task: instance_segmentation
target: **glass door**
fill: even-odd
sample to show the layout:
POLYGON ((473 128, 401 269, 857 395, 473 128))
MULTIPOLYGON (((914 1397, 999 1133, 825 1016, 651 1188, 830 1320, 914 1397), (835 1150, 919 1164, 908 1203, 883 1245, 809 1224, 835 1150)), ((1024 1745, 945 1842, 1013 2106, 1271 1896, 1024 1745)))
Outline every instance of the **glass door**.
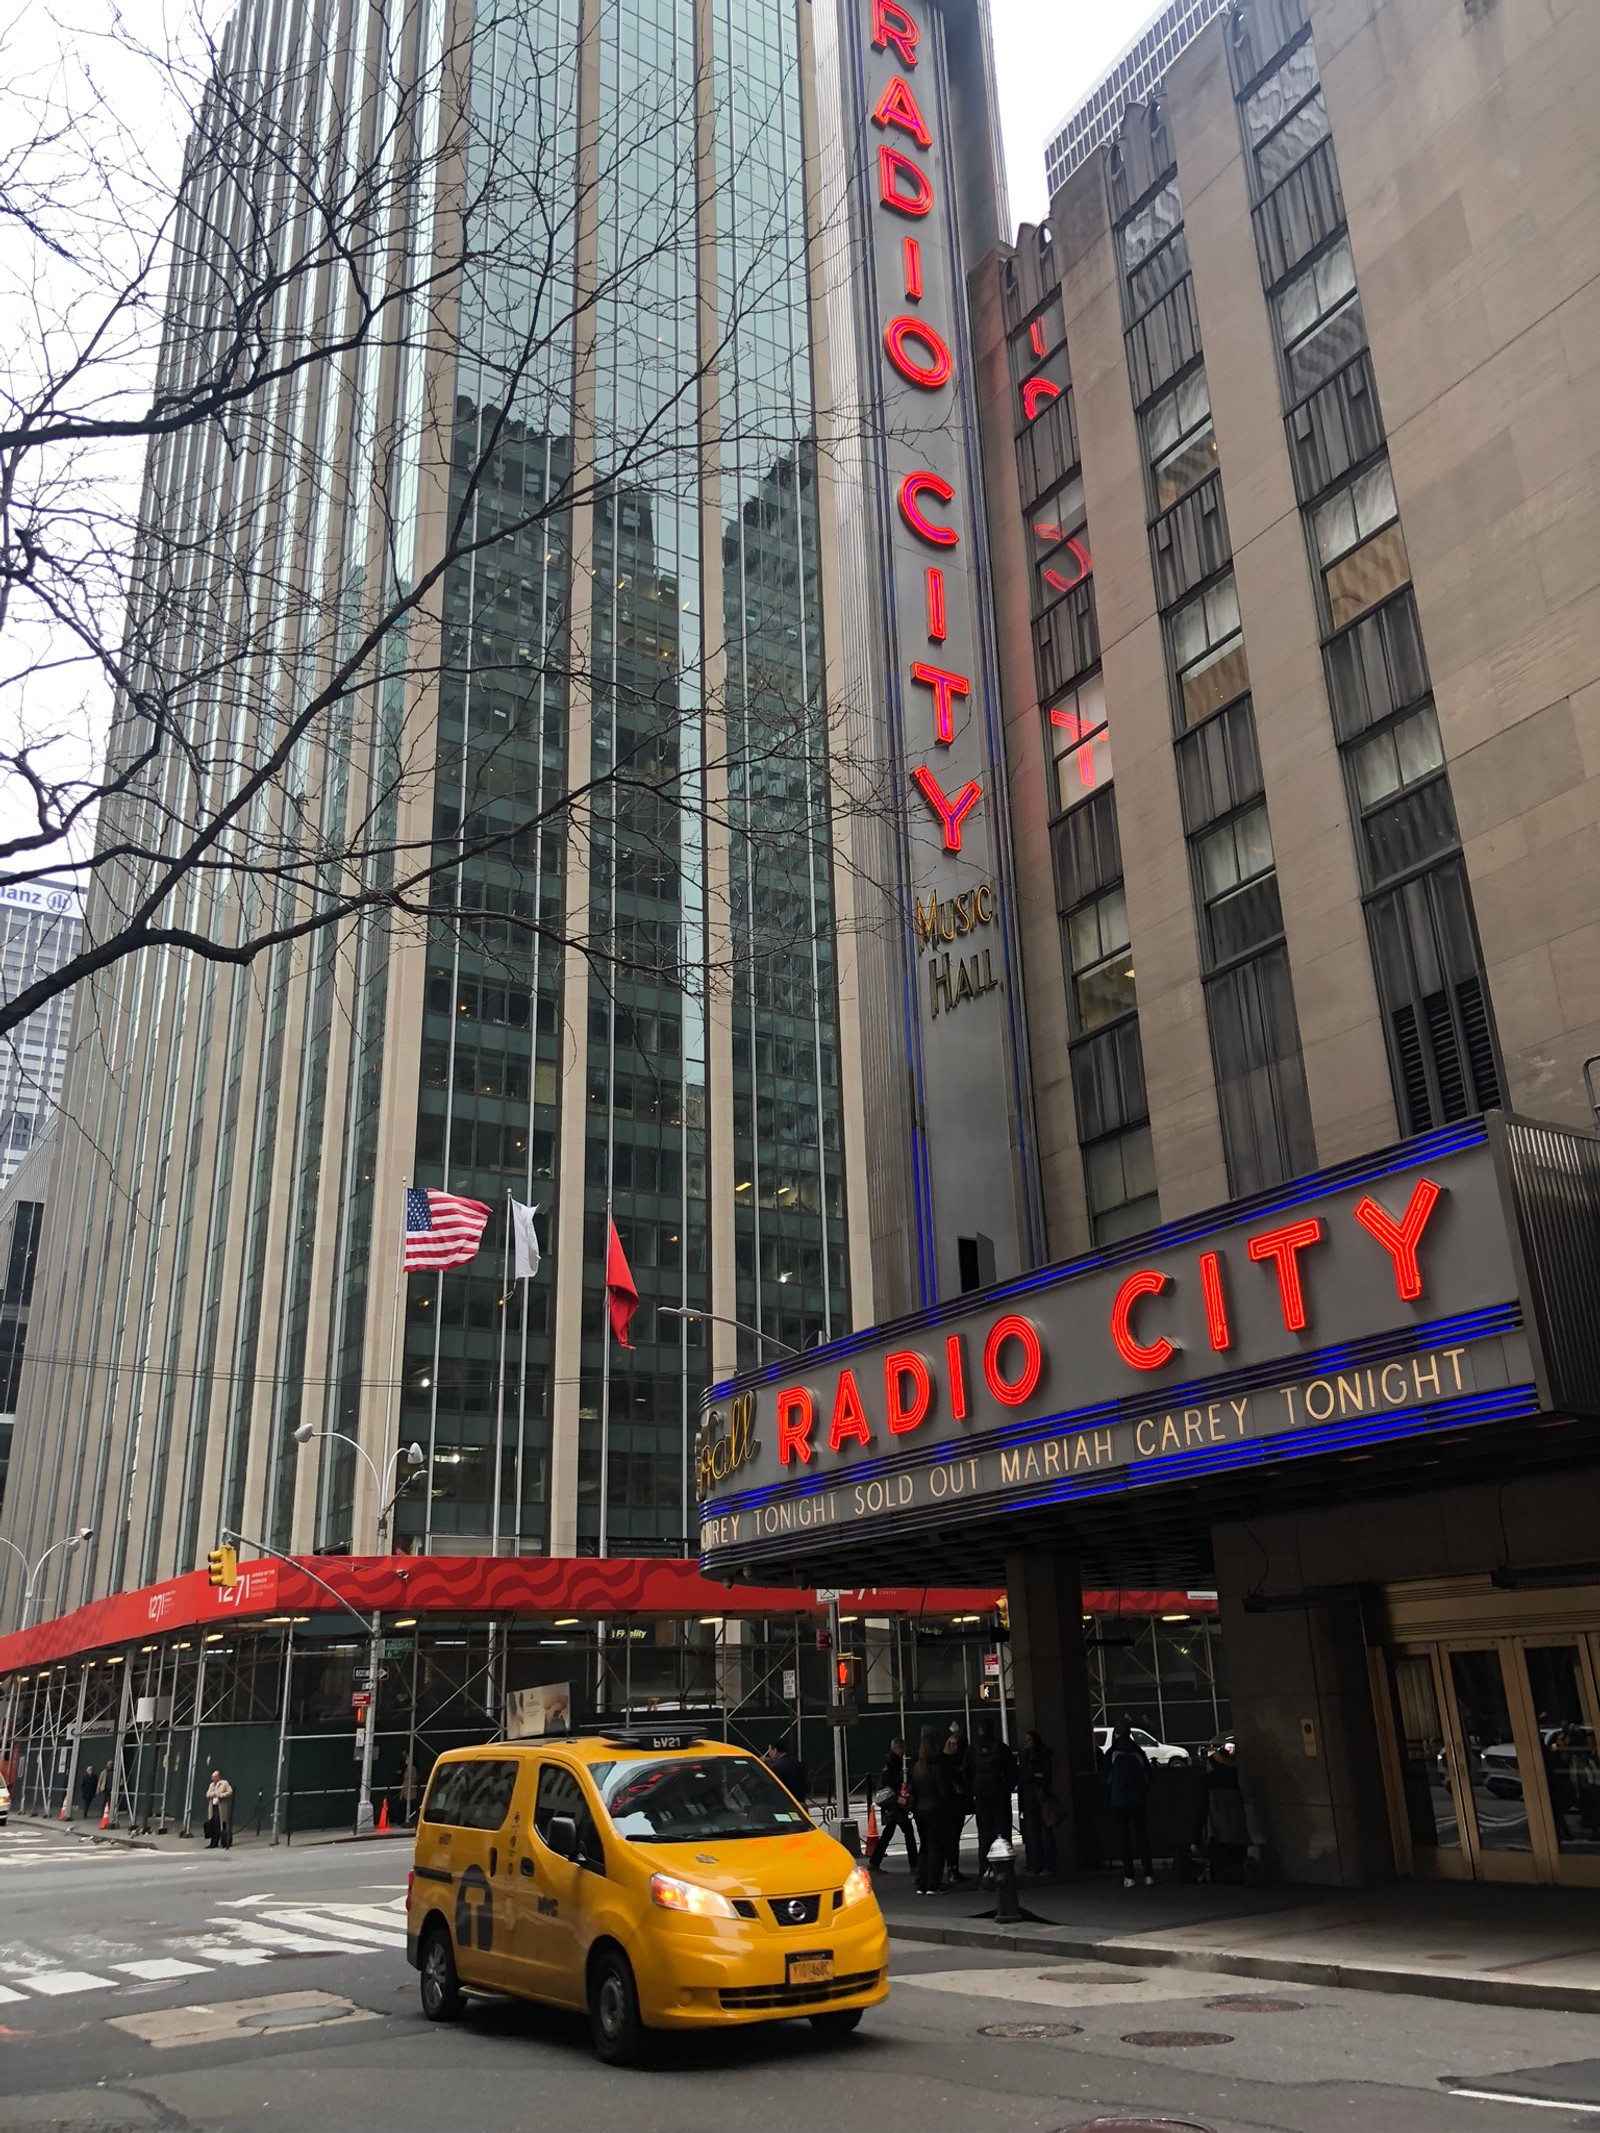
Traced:
POLYGON ((1445 1660, 1455 1724, 1455 1763, 1466 1806, 1467 1834, 1479 1878, 1531 1880, 1543 1878, 1536 1865, 1530 1790, 1538 1790, 1537 1760, 1514 1722, 1502 1651, 1496 1644, 1478 1647, 1446 1649, 1445 1660))
POLYGON ((1461 1878, 1471 1871, 1461 1840, 1461 1812, 1452 1771, 1451 1749, 1442 1715, 1432 1650, 1392 1652, 1389 1657, 1401 1797, 1413 1871, 1423 1878, 1461 1878))
POLYGON ((1581 1642, 1519 1640, 1519 1656, 1525 1671, 1539 1756, 1541 1784, 1550 1823, 1553 1845, 1552 1876, 1555 1881, 1600 1886, 1600 1763, 1597 1759, 1597 1703, 1592 1648, 1581 1642))

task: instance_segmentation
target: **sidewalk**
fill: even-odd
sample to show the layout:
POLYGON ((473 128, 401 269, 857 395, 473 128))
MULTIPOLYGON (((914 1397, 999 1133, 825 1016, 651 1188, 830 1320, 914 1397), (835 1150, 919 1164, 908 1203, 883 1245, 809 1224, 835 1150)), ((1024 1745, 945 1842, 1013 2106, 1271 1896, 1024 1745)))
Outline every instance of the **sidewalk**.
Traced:
POLYGON ((920 1899, 897 1847, 891 1870, 874 1877, 891 1933, 900 1939, 1124 1964, 1210 1970, 1250 1977, 1458 2000, 1600 2014, 1600 1892, 1452 1883, 1403 1883, 1361 1891, 1295 1886, 1254 1889, 1166 1884, 1126 1891, 1113 1873, 1019 1885, 1023 1924, 1002 1927, 993 1921, 996 1896, 975 1883, 920 1899))
MULTIPOLYGON (((135 1833, 127 1826, 101 1831, 97 1819, 87 1822, 80 1818, 69 1823, 32 1814, 12 1814, 12 1827, 57 1832, 83 1843, 129 1849, 197 1855, 207 1849, 198 1818, 192 1834, 187 1839, 178 1835, 176 1818, 169 1825, 165 1835, 155 1831, 135 1833)), ((358 1839, 348 1827, 299 1831, 279 1841, 295 1848, 352 1842, 404 1840, 409 1846, 415 1832, 396 1825, 389 1830, 358 1839)), ((271 1848, 273 1840, 269 1823, 258 1836, 252 1823, 235 1828, 231 1850, 271 1848)))

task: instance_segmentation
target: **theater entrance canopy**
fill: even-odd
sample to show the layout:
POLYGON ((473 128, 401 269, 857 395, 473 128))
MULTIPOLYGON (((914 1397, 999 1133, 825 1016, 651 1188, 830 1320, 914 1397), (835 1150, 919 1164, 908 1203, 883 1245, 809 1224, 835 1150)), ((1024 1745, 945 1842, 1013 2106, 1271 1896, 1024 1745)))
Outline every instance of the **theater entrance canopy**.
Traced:
POLYGON ((712 1389, 697 1444, 702 1566, 708 1574, 829 1585, 1003 1578, 1008 1557, 1041 1545, 1074 1550, 1088 1578, 1195 1585, 1210 1581, 1209 1528, 1222 1521, 1377 1492, 1393 1494, 1593 1458, 1600 1441, 1600 1138, 1492 1113, 856 1335, 712 1389))

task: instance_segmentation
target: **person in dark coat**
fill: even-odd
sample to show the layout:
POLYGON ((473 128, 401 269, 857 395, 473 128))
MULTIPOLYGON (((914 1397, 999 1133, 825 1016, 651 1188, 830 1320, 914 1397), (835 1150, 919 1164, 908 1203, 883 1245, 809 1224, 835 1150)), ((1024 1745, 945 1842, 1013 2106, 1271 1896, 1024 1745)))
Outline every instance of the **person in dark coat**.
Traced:
POLYGON ((975 1737, 967 1757, 966 1771, 967 1785, 977 1824, 980 1876, 985 1882, 992 1878, 989 1856, 992 1845, 1002 1837, 1009 1843, 1012 1836, 1012 1795, 1016 1781, 1016 1759, 1008 1743, 999 1737, 994 1718, 986 1713, 977 1719, 975 1737))
POLYGON ((1148 1829, 1148 1797, 1150 1786, 1150 1767, 1144 1753, 1132 1737, 1131 1721, 1125 1718, 1116 1723, 1107 1753, 1107 1777, 1110 1805, 1120 1836, 1124 1862, 1124 1888, 1136 1886, 1134 1868, 1136 1851, 1142 1863, 1145 1885, 1152 1886, 1154 1880, 1148 1829))
POLYGON ((92 1764, 85 1764, 81 1774, 78 1786, 84 1818, 90 1818, 98 1787, 98 1776, 92 1764))
POLYGON ((1211 1877, 1214 1882, 1237 1883, 1244 1881, 1249 1843, 1249 1830, 1237 1766, 1233 1757, 1218 1748, 1208 1754, 1205 1776, 1207 1848, 1211 1877))
POLYGON ((952 1816, 951 1797, 950 1758, 944 1753, 934 1730, 926 1727, 921 1734, 918 1753, 910 1773, 912 1807, 920 1848, 917 1878, 917 1894, 932 1895, 940 1889, 952 1816))
POLYGON ((948 1808, 949 1822, 946 1837, 946 1880, 957 1884, 967 1879, 958 1866, 965 1824, 973 1809, 968 1779, 968 1759, 969 1745, 964 1728, 959 1721, 953 1721, 942 1749, 948 1768, 948 1808))
POLYGON ((770 1745, 764 1758, 775 1777, 793 1796, 803 1806, 807 1800, 807 1782, 804 1768, 789 1746, 786 1738, 781 1737, 770 1745))
POLYGON ((1056 1866, 1055 1831, 1046 1818, 1046 1801, 1052 1801, 1053 1756, 1042 1736, 1034 1729, 1024 1731, 1018 1758, 1018 1801, 1027 1869, 1030 1874, 1054 1873, 1056 1866))
POLYGON ((879 1834, 868 1859, 871 1871, 880 1871, 892 1836, 897 1830, 903 1835, 910 1871, 915 1872, 918 1865, 918 1843, 909 1791, 904 1739, 897 1737, 891 1741, 874 1793, 874 1802, 879 1820, 879 1834))

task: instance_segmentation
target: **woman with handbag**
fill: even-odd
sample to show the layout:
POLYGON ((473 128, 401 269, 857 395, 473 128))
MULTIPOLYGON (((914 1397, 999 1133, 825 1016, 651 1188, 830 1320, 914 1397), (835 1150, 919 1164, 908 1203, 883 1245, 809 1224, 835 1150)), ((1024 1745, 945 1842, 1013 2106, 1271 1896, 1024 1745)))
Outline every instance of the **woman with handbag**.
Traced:
POLYGON ((891 1742, 873 1797, 879 1821, 879 1834, 868 1859, 871 1871, 880 1871, 891 1837, 898 1830, 904 1837, 909 1869, 914 1874, 918 1864, 918 1846, 912 1810, 912 1795, 906 1768, 904 1739, 896 1737, 891 1742))
POLYGON ((919 1896, 937 1893, 942 1883, 952 1812, 952 1792, 949 1771, 950 1758, 946 1756, 933 1728, 923 1729, 918 1753, 911 1770, 909 1782, 920 1850, 916 1885, 919 1896))
POLYGON ((1054 1823, 1060 1813, 1052 1790, 1053 1756, 1042 1736, 1031 1728, 1023 1733, 1018 1759, 1018 1797, 1027 1871, 1031 1874, 1047 1874, 1057 1869, 1054 1823))

